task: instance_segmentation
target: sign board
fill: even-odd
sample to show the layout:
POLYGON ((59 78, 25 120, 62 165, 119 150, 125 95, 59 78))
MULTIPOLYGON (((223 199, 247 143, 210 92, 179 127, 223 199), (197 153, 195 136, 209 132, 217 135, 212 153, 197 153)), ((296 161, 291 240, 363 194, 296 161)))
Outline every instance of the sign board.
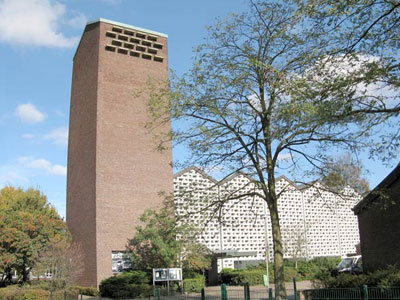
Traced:
POLYGON ((267 275, 263 275, 263 282, 265 287, 269 287, 269 276, 267 275))
POLYGON ((112 262, 112 270, 113 274, 117 274, 123 272, 123 271, 128 269, 131 267, 131 263, 129 255, 127 255, 127 253, 123 251, 112 251, 112 256, 111 254, 112 262))
POLYGON ((157 282, 158 281, 181 281, 182 279, 182 269, 180 268, 161 268, 159 269, 153 269, 153 281, 157 282))

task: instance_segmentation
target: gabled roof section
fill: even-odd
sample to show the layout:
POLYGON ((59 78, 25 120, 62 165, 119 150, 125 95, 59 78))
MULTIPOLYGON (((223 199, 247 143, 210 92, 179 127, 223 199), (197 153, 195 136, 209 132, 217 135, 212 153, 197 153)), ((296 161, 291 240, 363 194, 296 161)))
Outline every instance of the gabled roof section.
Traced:
POLYGON ((390 189, 400 178, 400 162, 395 169, 380 183, 371 191, 359 202, 354 206, 353 210, 356 215, 357 215, 371 203, 375 201, 379 198, 379 191, 381 190, 390 189))
POLYGON ((190 166, 174 174, 174 178, 180 177, 180 176, 193 170, 198 173, 202 175, 204 177, 208 179, 217 185, 218 181, 199 168, 195 166, 190 166))
POLYGON ((250 182, 255 182, 254 178, 253 178, 249 175, 243 172, 239 171, 238 171, 234 173, 233 173, 227 177, 219 181, 218 184, 221 185, 230 181, 239 176, 243 176, 247 178, 250 182))
POLYGON ((278 182, 276 181, 284 180, 288 182, 289 184, 290 185, 297 189, 298 190, 300 190, 299 186, 291 180, 286 177, 287 176, 281 175, 274 181, 278 182))

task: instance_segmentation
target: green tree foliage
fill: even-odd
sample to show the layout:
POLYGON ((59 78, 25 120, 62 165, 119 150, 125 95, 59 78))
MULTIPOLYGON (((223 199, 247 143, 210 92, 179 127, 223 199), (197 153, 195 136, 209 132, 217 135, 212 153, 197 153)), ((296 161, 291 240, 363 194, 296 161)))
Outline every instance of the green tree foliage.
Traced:
MULTIPOLYGON (((274 269, 275 285, 278 299, 285 298, 283 259, 283 247, 278 209, 279 194, 275 189, 276 176, 280 171, 300 173, 303 180, 317 172, 332 162, 332 157, 339 153, 348 152, 354 154, 370 149, 374 151, 397 149, 399 136, 397 116, 400 110, 396 89, 399 85, 396 77, 397 67, 382 39, 379 47, 373 47, 373 36, 358 34, 363 40, 352 46, 346 42, 354 39, 359 29, 370 30, 361 23, 376 15, 365 12, 372 8, 377 15, 382 8, 371 1, 320 1, 297 1, 252 1, 248 12, 231 16, 210 27, 207 41, 198 47, 192 69, 181 78, 173 78, 170 84, 172 93, 167 93, 167 88, 153 90, 150 105, 150 110, 154 118, 153 126, 163 120, 163 109, 171 110, 173 119, 182 124, 172 135, 175 140, 186 145, 193 156, 188 159, 203 168, 223 168, 227 176, 240 170, 253 177, 262 192, 238 191, 219 200, 219 208, 233 199, 239 200, 244 197, 257 196, 265 200, 270 213, 274 248, 274 269), (367 10, 358 10, 364 3, 367 10), (170 97, 165 101, 159 101, 164 96, 170 97)), ((383 5, 389 8, 393 1, 382 1, 383 5)), ((389 155, 396 156, 399 151, 388 151, 389 155)), ((396 34, 391 34, 391 41, 396 41, 396 34)), ((384 25, 373 28, 381 31, 384 25)))
POLYGON ((40 252, 44 250, 53 238, 68 238, 68 232, 65 223, 57 213, 54 207, 49 204, 45 196, 39 191, 32 188, 25 190, 9 186, 0 190, 0 266, 1 286, 10 282, 12 270, 16 270, 20 277, 21 282, 27 282, 29 274, 40 252))
MULTIPOLYGON (((351 121, 343 116, 343 102, 333 102, 331 93, 322 93, 320 88, 310 89, 316 82, 323 49, 317 32, 310 29, 304 19, 298 16, 298 7, 289 2, 271 1, 256 1, 251 3, 250 12, 237 15, 233 15, 210 28, 208 40, 197 49, 195 62, 191 70, 180 79, 172 80, 170 100, 173 118, 186 124, 174 133, 177 141, 187 144, 193 157, 189 160, 205 168, 223 167, 228 176, 240 170, 253 177, 262 192, 238 191, 219 201, 222 206, 230 200, 253 196, 258 196, 266 201, 271 219, 274 253, 274 277, 278 300, 286 296, 284 281, 283 254, 284 250, 279 221, 278 205, 279 195, 275 188, 276 175, 281 170, 301 171, 303 179, 307 168, 321 167, 336 150, 343 148, 356 149, 362 145, 360 135, 347 125, 351 121)), ((160 116, 161 101, 152 101, 150 107, 154 116, 160 116)), ((160 99, 162 91, 158 90, 151 99, 160 99)))
POLYGON ((133 239, 129 240, 128 247, 131 256, 132 266, 133 270, 142 270, 151 274, 153 268, 157 268, 164 267, 164 268, 181 267, 188 270, 204 270, 210 266, 210 259, 208 250, 201 244, 196 241, 196 231, 188 225, 184 223, 177 222, 174 216, 174 207, 167 202, 161 210, 149 210, 142 215, 140 219, 143 225, 136 227, 137 231, 133 239))
POLYGON ((353 159, 350 154, 346 154, 341 156, 333 158, 329 161, 326 161, 322 169, 320 170, 322 181, 326 186, 331 188, 337 191, 341 191, 347 186, 351 187, 357 191, 362 195, 366 195, 369 191, 369 186, 368 182, 362 175, 362 165, 353 159))
MULTIPOLYGON (((384 160, 390 160, 398 157, 397 150, 400 144, 400 137, 398 117, 400 110, 399 92, 400 80, 400 25, 399 13, 400 7, 400 1, 384 0, 380 1, 368 0, 296 0, 300 5, 299 13, 302 17, 306 17, 315 32, 319 34, 325 57, 319 67, 319 71, 324 73, 317 88, 313 87, 309 90, 317 93, 324 92, 330 92, 333 100, 346 110, 346 118, 359 119, 360 129, 370 132, 368 136, 364 135, 366 145, 371 151, 371 155, 375 155, 384 160), (371 127, 382 123, 387 125, 378 127, 373 135, 370 131, 371 127), (342 69, 346 67, 347 72, 332 72, 332 69, 342 69)), ((314 80, 306 87, 315 86, 314 80)))

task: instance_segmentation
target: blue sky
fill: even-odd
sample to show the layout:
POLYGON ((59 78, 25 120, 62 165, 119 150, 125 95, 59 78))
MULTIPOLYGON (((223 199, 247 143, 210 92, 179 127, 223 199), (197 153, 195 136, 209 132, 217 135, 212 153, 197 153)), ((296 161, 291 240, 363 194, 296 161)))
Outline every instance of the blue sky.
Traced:
MULTIPOLYGON (((61 215, 65 215, 67 148, 67 137, 72 69, 72 59, 81 34, 87 21, 93 20, 101 17, 169 34, 169 67, 181 75, 191 66, 192 48, 201 43, 206 34, 206 26, 214 23, 216 18, 225 16, 230 12, 241 11, 247 8, 247 0, 156 0, 150 1, 124 0, 0 0, 0 166, 0 188, 6 185, 40 188, 55 206, 61 215)), ((371 166, 368 178, 372 188, 390 172, 391 166, 387 167, 378 162, 366 162, 371 166)), ((173 157, 177 158, 182 155, 181 151, 175 149, 173 157)))

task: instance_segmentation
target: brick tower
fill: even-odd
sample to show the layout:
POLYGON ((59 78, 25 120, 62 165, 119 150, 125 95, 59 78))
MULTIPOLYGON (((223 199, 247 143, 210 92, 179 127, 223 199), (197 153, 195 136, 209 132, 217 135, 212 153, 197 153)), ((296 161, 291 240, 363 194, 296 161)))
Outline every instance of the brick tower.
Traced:
MULTIPOLYGON (((145 126, 149 119, 147 108, 149 96, 143 87, 149 79, 168 79, 167 36, 157 32, 102 19, 87 24, 74 58, 70 114, 68 157, 67 196, 67 223, 74 240, 80 243, 84 253, 84 273, 79 281, 79 285, 98 286, 101 280, 112 275, 112 252, 125 250, 127 239, 133 237, 136 227, 139 223, 138 218, 146 209, 159 207, 163 200, 158 192, 173 192, 172 155, 171 147, 166 151, 160 152, 155 150, 155 143, 145 126)), ((158 130, 170 130, 170 124, 158 130)))

